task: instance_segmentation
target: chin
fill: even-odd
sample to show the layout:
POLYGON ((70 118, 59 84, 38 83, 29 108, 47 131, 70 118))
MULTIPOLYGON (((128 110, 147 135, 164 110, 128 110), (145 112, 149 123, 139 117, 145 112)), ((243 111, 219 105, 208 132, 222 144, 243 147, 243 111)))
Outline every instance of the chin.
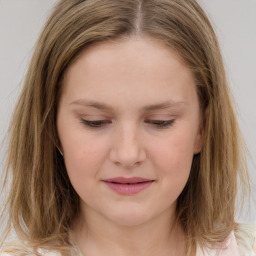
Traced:
POLYGON ((119 225, 124 226, 137 226, 147 222, 150 218, 150 216, 144 212, 137 211, 133 208, 132 208, 128 210, 123 209, 122 211, 115 212, 111 214, 108 218, 109 219, 113 222, 119 225))

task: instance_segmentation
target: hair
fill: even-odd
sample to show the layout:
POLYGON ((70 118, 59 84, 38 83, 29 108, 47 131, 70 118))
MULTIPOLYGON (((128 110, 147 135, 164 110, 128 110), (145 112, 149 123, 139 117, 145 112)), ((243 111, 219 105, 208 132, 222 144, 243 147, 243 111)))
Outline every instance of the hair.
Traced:
MULTIPOLYGON (((9 194, 4 208, 9 216, 2 245, 13 225, 20 241, 34 248, 56 249, 64 254, 69 254, 72 245, 69 238, 70 225, 79 212, 79 197, 70 183, 65 167, 63 158, 58 150, 59 141, 56 126, 56 116, 63 74, 80 53, 90 46, 99 42, 134 36, 148 36, 162 41, 177 52, 194 74, 201 108, 204 143, 201 152, 194 156, 189 179, 184 189, 178 198, 177 209, 177 217, 186 232, 188 256, 193 245, 197 244, 204 249, 213 242, 223 242, 235 227, 234 215, 237 190, 237 178, 240 177, 243 188, 248 187, 248 179, 243 142, 235 115, 232 96, 230 92, 216 35, 205 13, 195 0, 60 0, 54 8, 37 42, 25 79, 23 88, 13 115, 9 130, 10 138, 7 156, 4 186, 7 186, 8 176, 11 181, 9 194)), ((24 247, 17 247, 16 252, 21 254, 25 251, 24 247)), ((9 248, 13 253, 15 248, 9 248)))

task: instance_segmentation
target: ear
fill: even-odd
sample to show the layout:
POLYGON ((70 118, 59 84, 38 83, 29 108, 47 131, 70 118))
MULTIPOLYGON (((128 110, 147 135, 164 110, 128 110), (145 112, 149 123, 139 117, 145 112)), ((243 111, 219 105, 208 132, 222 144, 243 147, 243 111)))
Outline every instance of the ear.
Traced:
POLYGON ((196 154, 200 153, 203 146, 203 144, 204 138, 203 140, 204 135, 204 131, 202 126, 200 124, 200 128, 199 126, 195 139, 194 148, 194 154, 196 154))

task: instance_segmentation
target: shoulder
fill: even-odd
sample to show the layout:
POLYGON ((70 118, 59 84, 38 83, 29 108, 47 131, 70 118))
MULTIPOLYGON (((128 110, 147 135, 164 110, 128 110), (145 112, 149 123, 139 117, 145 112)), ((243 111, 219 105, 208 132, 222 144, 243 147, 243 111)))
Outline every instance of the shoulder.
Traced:
MULTIPOLYGON (((57 252, 49 252, 49 251, 45 253, 41 253, 42 256, 61 256, 61 254, 57 252)), ((18 255, 17 256, 21 256, 21 254, 16 255, 18 254, 13 253, 9 253, 3 252, 4 253, 0 253, 0 256, 14 256, 18 255)), ((26 256, 37 256, 39 255, 33 254, 26 254, 26 256)))
POLYGON ((208 249, 205 249, 205 251, 202 251, 199 247, 198 249, 197 256, 217 256, 215 255, 224 256, 256 256, 256 252, 255 248, 256 244, 256 223, 237 223, 234 231, 230 233, 229 237, 222 243, 218 243, 209 245, 208 249))
POLYGON ((246 255, 247 256, 256 256, 256 223, 238 223, 234 232, 238 247, 240 255, 242 256, 246 255))
MULTIPOLYGON (((40 249, 38 250, 40 251, 38 251, 40 255, 45 256, 61 256, 61 254, 59 252, 46 250, 40 249)), ((8 252, 10 251, 6 252, 1 252, 0 250, 0 256, 19 256, 24 255, 24 253, 20 254, 22 253, 8 252)), ((26 253, 26 256, 38 256, 38 254, 35 254, 31 252, 30 253, 26 253)))

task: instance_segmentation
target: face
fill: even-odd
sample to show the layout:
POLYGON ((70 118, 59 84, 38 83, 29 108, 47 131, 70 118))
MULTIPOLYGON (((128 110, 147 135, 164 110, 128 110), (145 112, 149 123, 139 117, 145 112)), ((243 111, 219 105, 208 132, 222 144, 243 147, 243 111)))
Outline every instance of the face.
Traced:
POLYGON ((200 151, 201 145, 200 112, 196 88, 192 73, 177 54, 169 47, 158 41, 146 37, 121 39, 114 42, 105 42, 97 44, 83 52, 69 68, 64 75, 62 93, 58 107, 57 122, 57 128, 66 167, 71 183, 78 194, 81 202, 81 209, 84 214, 91 214, 121 225, 139 225, 164 214, 170 214, 175 211, 177 199, 184 187, 189 177, 193 156, 200 151))

